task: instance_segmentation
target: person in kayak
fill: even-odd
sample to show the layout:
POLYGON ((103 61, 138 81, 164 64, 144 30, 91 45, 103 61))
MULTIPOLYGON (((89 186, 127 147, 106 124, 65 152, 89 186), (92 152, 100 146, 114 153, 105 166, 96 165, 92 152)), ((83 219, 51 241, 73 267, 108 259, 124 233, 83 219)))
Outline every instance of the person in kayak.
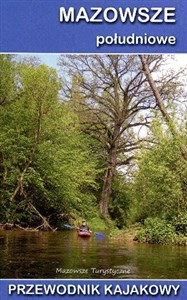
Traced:
POLYGON ((91 232, 87 224, 86 220, 83 220, 82 223, 79 228, 79 231, 84 232, 91 232))

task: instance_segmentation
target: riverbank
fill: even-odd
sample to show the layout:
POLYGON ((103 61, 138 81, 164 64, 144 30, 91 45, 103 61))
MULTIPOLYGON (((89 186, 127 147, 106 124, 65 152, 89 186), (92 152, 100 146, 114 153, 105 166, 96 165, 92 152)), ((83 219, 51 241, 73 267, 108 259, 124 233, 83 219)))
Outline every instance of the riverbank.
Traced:
MULTIPOLYGON (((94 233, 104 233, 108 237, 115 242, 133 244, 131 243, 151 244, 172 245, 176 245, 187 246, 187 235, 176 230, 176 229, 172 224, 160 219, 156 218, 149 218, 145 220, 144 225, 137 223, 123 229, 119 229, 116 227, 114 222, 108 219, 97 217, 88 220, 88 224, 91 229, 94 233)), ((46 231, 41 229, 41 225, 40 228, 34 228, 28 227, 24 228, 18 225, 6 223, 7 224, 0 224, 0 231, 7 231, 17 230, 29 232, 46 231)), ((57 229, 51 231, 61 231, 61 228, 57 229)))
POLYGON ((121 230, 116 229, 112 230, 111 235, 110 233, 111 238, 115 241, 122 242, 122 241, 130 243, 154 244, 168 245, 172 245, 187 246, 187 236, 184 234, 175 231, 174 227, 172 227, 170 223, 166 224, 164 222, 160 224, 159 222, 155 220, 154 224, 149 221, 150 222, 145 222, 145 225, 132 225, 129 227, 125 229, 121 230))

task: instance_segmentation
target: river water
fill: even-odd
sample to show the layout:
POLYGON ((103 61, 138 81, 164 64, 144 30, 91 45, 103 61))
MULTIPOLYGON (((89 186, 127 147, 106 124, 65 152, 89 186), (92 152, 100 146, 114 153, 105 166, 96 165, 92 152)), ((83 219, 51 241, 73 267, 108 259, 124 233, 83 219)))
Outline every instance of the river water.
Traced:
POLYGON ((0 233, 4 238, 0 240, 0 278, 82 278, 125 278, 138 279, 142 278, 159 279, 187 279, 187 247, 183 246, 169 246, 140 244, 133 242, 118 240, 114 240, 106 237, 99 240, 95 234, 90 238, 84 238, 78 237, 76 231, 48 232, 41 232, 5 231, 0 233))

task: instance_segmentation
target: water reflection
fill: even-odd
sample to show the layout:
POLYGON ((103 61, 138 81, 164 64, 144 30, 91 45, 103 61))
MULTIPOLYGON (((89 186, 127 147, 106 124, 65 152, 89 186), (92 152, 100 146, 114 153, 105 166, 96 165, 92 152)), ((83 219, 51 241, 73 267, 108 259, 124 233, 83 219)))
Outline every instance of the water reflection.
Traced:
POLYGON ((78 237, 76 231, 69 231, 50 233, 52 232, 36 232, 9 231, 0 233, 4 238, 0 240, 0 277, 3 278, 166 278, 187 279, 187 248, 185 247, 138 244, 132 242, 114 241, 106 237, 103 239, 99 239, 93 234, 92 238, 84 238, 78 237))

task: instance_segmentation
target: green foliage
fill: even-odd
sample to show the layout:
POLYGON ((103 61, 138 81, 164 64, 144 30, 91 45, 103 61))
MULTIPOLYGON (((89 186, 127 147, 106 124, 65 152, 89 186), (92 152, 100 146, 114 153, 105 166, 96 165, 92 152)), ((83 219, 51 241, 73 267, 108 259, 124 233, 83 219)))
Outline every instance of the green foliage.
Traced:
POLYGON ((13 57, 10 55, 0 55, 0 105, 4 105, 8 103, 13 100, 13 91, 15 86, 14 81, 14 64, 12 60, 13 57))
POLYGON ((181 213, 172 220, 172 223, 175 228, 175 230, 178 234, 182 234, 187 236, 187 212, 183 212, 185 213, 181 213))
MULTIPOLYGON (((187 245, 187 238, 183 231, 184 227, 178 227, 179 223, 174 223, 168 222, 159 218, 147 218, 144 223, 144 227, 137 232, 136 236, 136 240, 140 242, 146 243, 165 244, 166 244, 187 245)), ((181 226, 181 222, 180 225, 181 226)))
POLYGON ((140 231, 137 235, 137 239, 141 242, 154 243, 162 244, 173 243, 171 242, 175 240, 176 234, 173 226, 164 220, 157 218, 147 218, 144 223, 145 227, 145 228, 140 231))
POLYGON ((95 198, 94 193, 97 189, 97 185, 95 179, 97 174, 95 154, 92 150, 92 139, 81 132, 78 118, 69 104, 59 100, 60 84, 55 70, 44 65, 30 63, 22 64, 18 63, 12 75, 16 78, 16 87, 14 91, 14 100, 5 106, 0 106, 0 162, 1 200, 3 204, 0 209, 0 221, 5 222, 19 223, 23 225, 30 224, 36 224, 39 220, 35 212, 30 209, 29 203, 33 203, 42 215, 52 219, 52 223, 55 223, 58 216, 76 212, 80 214, 85 214, 89 211, 90 207, 95 207, 95 198), (23 175, 20 189, 11 202, 10 199, 14 193, 18 184, 19 178, 23 175))
POLYGON ((118 175, 117 177, 116 175, 113 185, 113 192, 111 201, 109 209, 112 219, 116 221, 116 226, 121 229, 123 227, 127 225, 127 223, 129 215, 129 211, 131 200, 131 184, 129 183, 127 184, 124 180, 122 176, 118 175))
POLYGON ((187 205, 187 163, 185 155, 186 151, 186 129, 181 127, 177 137, 171 136, 167 130, 163 130, 160 123, 155 121, 153 125, 153 137, 155 140, 155 146, 153 146, 151 150, 143 151, 134 186, 134 204, 136 205, 135 220, 144 223, 144 228, 140 230, 137 236, 139 241, 151 243, 161 243, 186 244, 187 224, 187 217, 186 213, 187 205))
POLYGON ((186 205, 187 195, 186 191, 187 181, 187 162, 181 154, 181 145, 185 146, 186 141, 184 136, 180 136, 178 140, 167 135, 159 137, 160 139, 156 145, 150 150, 144 152, 139 166, 139 170, 136 177, 135 186, 135 203, 137 207, 137 213, 136 218, 138 221, 142 221, 148 217, 159 217, 170 220, 179 213, 185 211, 187 207, 186 205))
POLYGON ((103 231, 105 232, 109 227, 108 221, 102 216, 97 212, 99 211, 95 212, 95 216, 93 213, 93 209, 91 209, 92 211, 92 216, 88 217, 88 223, 90 227, 94 232, 95 232, 99 231, 97 232, 103 231))

